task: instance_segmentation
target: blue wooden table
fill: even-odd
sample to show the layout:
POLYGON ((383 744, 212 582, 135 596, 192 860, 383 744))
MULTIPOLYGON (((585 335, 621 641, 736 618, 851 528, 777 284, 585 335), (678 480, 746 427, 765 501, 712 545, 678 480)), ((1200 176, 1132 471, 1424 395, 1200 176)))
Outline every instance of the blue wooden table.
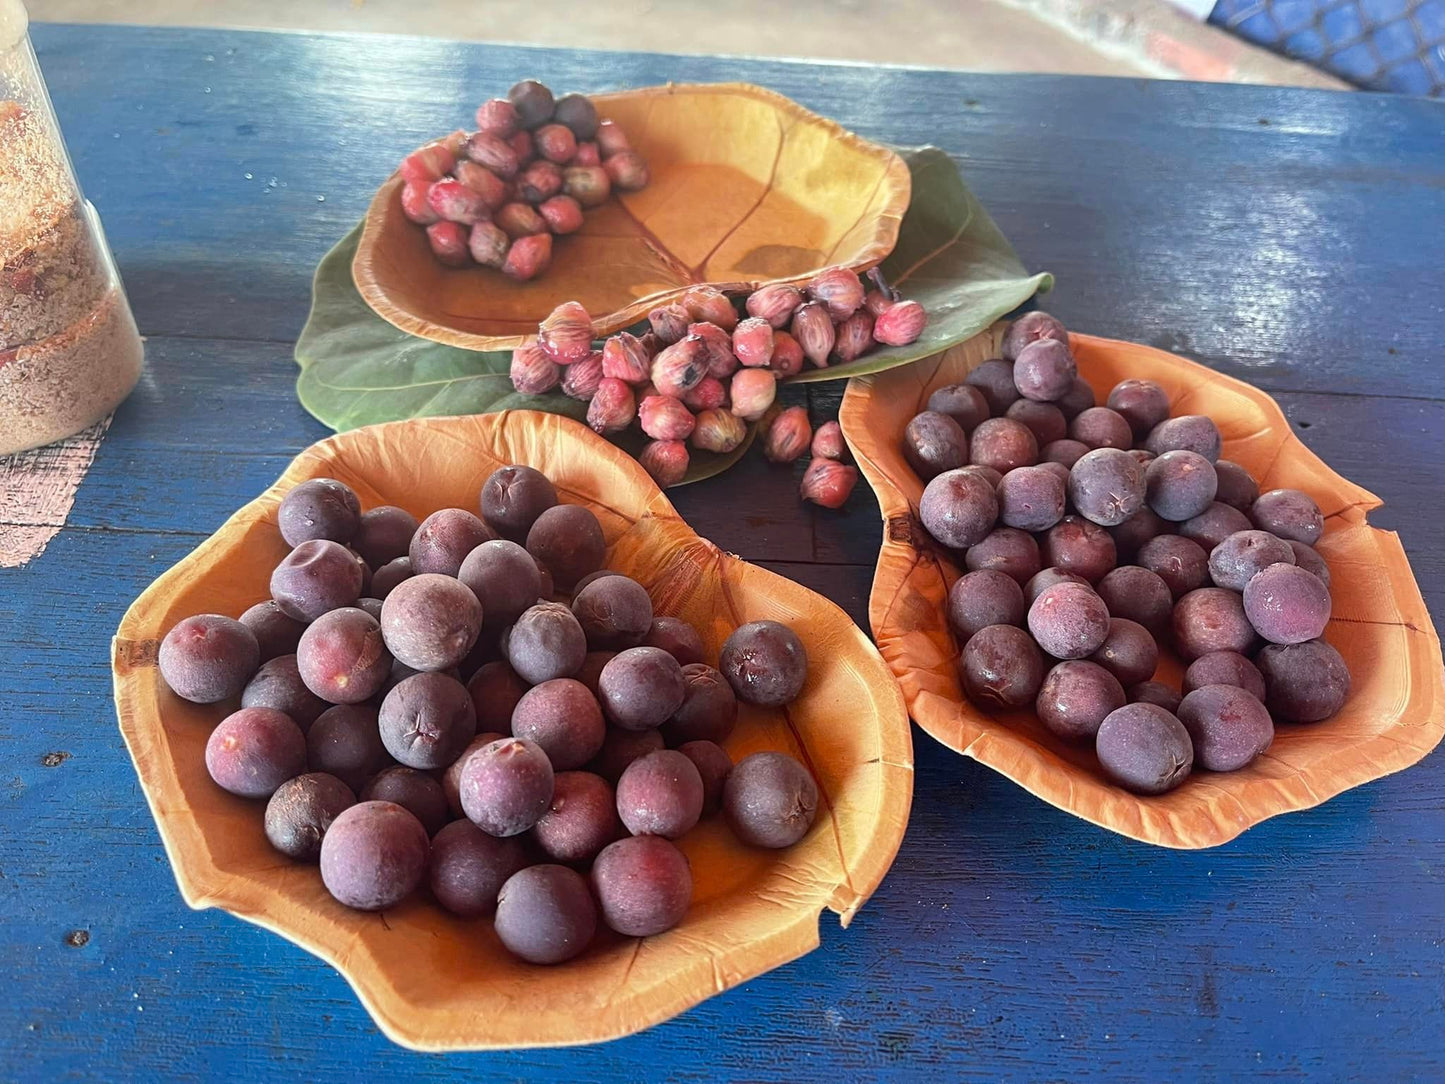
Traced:
MULTIPOLYGON (((83 185, 102 213, 147 342, 148 374, 118 415, 63 531, 28 568, 0 572, 0 1079, 569 1080, 1083 1079, 1440 1079, 1445 1073, 1445 761, 1442 756, 1201 854, 1154 850, 1076 821, 918 734, 914 816, 892 872, 847 932, 825 914, 819 951, 641 1035, 595 1048, 449 1057, 412 1055, 384 1041, 336 972, 275 936, 217 912, 190 913, 182 904, 113 719, 107 643, 128 602, 280 472, 293 453, 326 434, 294 401, 291 346, 306 315, 310 272, 406 149, 465 121, 473 104, 528 74, 583 91, 656 82, 745 79, 772 87, 872 138, 945 147, 1031 267, 1054 270, 1060 286, 1046 304, 1072 327, 1176 349, 1274 392, 1306 441, 1338 470, 1386 499, 1375 523, 1400 530, 1437 623, 1445 613, 1445 368, 1445 258, 1445 106, 1390 97, 1139 81, 999 76, 459 45, 418 40, 37 26, 34 35, 83 185)), ((675 494, 682 514, 715 542, 831 595, 862 622, 879 531, 875 502, 861 489, 843 514, 798 505, 791 476, 752 457, 728 475, 675 494)), ((840 388, 811 386, 815 417, 835 412, 840 388)))

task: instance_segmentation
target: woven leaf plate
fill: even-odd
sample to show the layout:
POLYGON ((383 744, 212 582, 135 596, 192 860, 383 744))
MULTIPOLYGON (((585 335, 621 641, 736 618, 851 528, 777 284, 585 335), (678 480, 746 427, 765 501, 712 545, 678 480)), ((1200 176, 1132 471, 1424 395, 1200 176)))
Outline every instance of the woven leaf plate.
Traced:
POLYGON ((516 347, 559 302, 576 299, 591 313, 599 336, 619 331, 695 283, 710 283, 727 290, 749 289, 768 282, 803 282, 828 265, 846 265, 861 271, 878 263, 892 251, 911 193, 909 169, 894 151, 865 140, 772 91, 741 83, 661 86, 592 97, 601 115, 616 120, 648 163, 651 180, 641 191, 620 194, 589 212, 579 233, 557 240, 550 270, 525 284, 486 268, 445 269, 433 257, 423 231, 401 212, 399 175, 382 184, 368 212, 352 273, 365 301, 386 320, 410 334, 470 350, 498 350, 516 347))
POLYGON ((895 680, 864 633, 836 605, 790 581, 728 555, 692 532, 642 469, 622 451, 571 420, 544 413, 509 411, 478 417, 424 419, 363 428, 319 442, 296 459, 279 481, 147 589, 126 614, 113 643, 114 684, 121 728, 186 902, 195 908, 218 907, 279 933, 341 970, 385 1034, 422 1051, 592 1043, 638 1031, 816 948, 820 911, 831 908, 845 925, 880 883, 902 840, 911 801, 912 753, 906 711, 895 680), (802 696, 782 712, 745 707, 727 749, 735 760, 762 748, 791 752, 810 766, 822 796, 815 826, 798 845, 783 851, 752 850, 737 843, 718 817, 703 823, 680 843, 692 863, 696 897, 683 923, 663 935, 637 940, 605 934, 576 961, 552 969, 524 964, 503 951, 488 920, 457 920, 420 893, 382 915, 347 910, 327 895, 315 866, 290 862, 271 849, 262 832, 262 804, 230 796, 210 782, 202 752, 210 730, 233 706, 189 704, 170 693, 156 671, 157 642, 179 619, 200 612, 238 613, 266 596, 269 571, 287 551, 274 521, 281 496, 305 478, 330 475, 353 486, 365 507, 396 503, 420 517, 444 506, 474 507, 481 482, 498 465, 530 463, 551 476, 564 502, 583 503, 598 514, 609 544, 609 565, 646 585, 659 613, 684 617, 698 628, 713 659, 731 630, 750 619, 777 619, 795 627, 810 655, 810 672, 802 696))
MULTIPOLYGON (((1353 689, 1341 713, 1321 724, 1280 726, 1271 749, 1243 771, 1193 774, 1180 788, 1161 796, 1140 797, 1105 781, 1091 747, 1069 745, 1050 734, 1031 712, 987 714, 965 700, 953 666, 960 649, 944 617, 945 598, 959 571, 951 555, 933 544, 915 516, 923 485, 901 455, 901 434, 935 388, 955 382, 998 350, 1005 325, 1000 325, 933 359, 850 382, 840 413, 842 429, 882 507, 884 537, 870 598, 870 621, 878 646, 901 683, 913 719, 936 740, 999 771, 1045 801, 1100 826, 1149 843, 1181 849, 1220 845, 1267 818, 1320 804, 1340 792, 1414 764, 1438 744, 1445 730, 1445 696, 1440 643, 1397 536, 1370 526, 1366 514, 1381 503, 1377 497, 1336 474, 1297 439, 1277 404, 1262 391, 1188 360, 1144 346, 1081 335, 1070 336, 1080 371, 1101 401, 1115 383, 1127 377, 1152 378, 1169 391, 1174 413, 1204 413, 1214 418, 1224 436, 1224 456, 1243 465, 1267 489, 1290 486, 1312 494, 1326 516, 1326 530, 1317 547, 1333 573, 1333 614, 1324 637, 1344 656, 1352 674, 1353 689)), ((1178 688, 1182 672, 1177 660, 1165 653, 1157 677, 1178 688)))

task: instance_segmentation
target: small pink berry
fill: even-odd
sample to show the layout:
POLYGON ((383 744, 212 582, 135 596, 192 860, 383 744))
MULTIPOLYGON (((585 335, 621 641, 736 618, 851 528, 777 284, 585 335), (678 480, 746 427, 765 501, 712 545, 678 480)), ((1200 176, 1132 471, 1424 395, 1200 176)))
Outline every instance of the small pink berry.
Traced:
POLYGON ((516 155, 519 168, 528 164, 535 158, 535 148, 531 132, 526 130, 518 130, 507 141, 516 155))
POLYGON ((552 252, 552 236, 546 232, 516 239, 512 244, 502 268, 504 273, 520 281, 527 281, 544 272, 550 264, 552 252))
POLYGON ((710 322, 730 333, 738 322, 737 314, 731 302, 722 292, 711 286, 700 285, 689 288, 682 296, 681 303, 694 322, 710 322))
POLYGON ((604 376, 622 381, 630 385, 641 384, 649 380, 650 358, 642 341, 628 332, 622 332, 608 338, 604 344, 602 358, 604 376))
POLYGON ((635 151, 625 150, 604 158, 604 166, 614 187, 626 191, 636 191, 645 187, 650 179, 649 171, 645 162, 635 151))
POLYGON ((489 267, 500 268, 505 261, 511 238, 498 226, 489 220, 472 225, 469 240, 469 248, 472 258, 476 263, 489 267))
POLYGON ((670 303, 650 310, 648 317, 652 333, 663 346, 670 345, 682 339, 688 332, 691 319, 686 309, 680 303, 670 303))
POLYGON ((494 221, 513 239, 548 232, 547 223, 538 211, 527 203, 511 202, 500 207, 494 214, 494 221))
POLYGON ((734 375, 729 388, 732 404, 732 413, 748 421, 755 421, 762 417, 772 405, 776 395, 776 378, 769 369, 748 368, 741 370, 734 375))
POLYGON ((796 406, 781 410, 767 427, 764 439, 764 453, 769 460, 778 463, 791 463, 808 450, 812 435, 812 430, 806 407, 796 406))
POLYGON ((607 201, 611 193, 611 181, 604 169, 599 166, 589 166, 573 164, 563 172, 563 192, 575 199, 585 208, 596 207, 607 201))
POLYGON ((872 336, 880 343, 891 346, 902 346, 910 344, 917 340, 927 323, 927 315, 921 304, 910 299, 895 303, 876 319, 872 336))
POLYGON ((796 339, 804 354, 818 368, 826 367, 836 336, 835 329, 825 304, 819 301, 812 301, 801 306, 795 313, 791 328, 791 335, 796 339))
POLYGON ((553 161, 537 160, 527 166, 517 177, 517 193, 524 201, 535 204, 547 200, 561 191, 563 180, 560 168, 553 161))
POLYGON ((696 322, 688 326, 688 333, 703 338, 705 345, 705 360, 709 375, 721 379, 728 378, 739 366, 739 361, 733 352, 733 340, 726 331, 714 324, 707 322, 696 322))
POLYGON ((468 230, 459 223, 452 221, 438 221, 426 227, 426 232, 431 249, 435 257, 446 266, 459 267, 466 266, 472 262, 468 248, 468 230))
POLYGON ((683 403, 694 412, 723 407, 727 403, 728 395, 727 390, 722 381, 712 376, 707 376, 683 396, 683 403))
POLYGON ((459 129, 437 141, 451 153, 455 161, 464 157, 466 147, 469 137, 469 133, 459 129))
POLYGON ((642 400, 638 408, 639 422, 644 433, 657 440, 686 440, 695 427, 695 417, 680 400, 664 395, 654 395, 642 400))
POLYGON ((867 292, 864 299, 864 308, 875 318, 889 307, 895 303, 896 299, 879 290, 875 289, 867 292))
POLYGON ((562 124, 549 124, 538 128, 533 134, 534 144, 539 154, 548 160, 559 165, 567 164, 577 153, 577 140, 571 129, 562 124))
POLYGON ((598 144, 594 141, 578 142, 576 153, 572 160, 572 165, 581 166, 593 167, 602 165, 598 144))
POLYGON ((814 436, 810 452, 814 458, 822 458, 840 461, 847 460, 847 451, 840 424, 835 420, 830 420, 818 427, 814 436))
POLYGON ((531 395, 544 394, 557 386, 561 377, 561 369, 534 343, 528 343, 514 350, 510 366, 510 376, 515 389, 522 394, 531 395))
MULTIPOLYGON (((540 323, 538 344, 547 356, 559 364, 566 365, 586 359, 592 352, 593 329, 590 316, 584 307, 577 301, 568 301, 559 305, 540 323)), ((598 365, 600 374, 601 359, 599 354, 598 365)))
POLYGON ((802 293, 795 287, 783 284, 771 284, 763 287, 753 292, 747 299, 746 309, 750 316, 765 319, 775 330, 787 327, 797 307, 803 303, 802 293))
POLYGON ((593 351, 588 356, 565 367, 561 381, 561 389, 568 397, 589 403, 594 398, 603 378, 601 352, 593 351))
POLYGON ((488 208, 494 210, 507 201, 507 185, 489 170, 470 160, 458 161, 455 170, 455 178, 468 188, 480 195, 488 208))
POLYGON ((489 217, 489 211, 481 196, 455 179, 447 178, 433 183, 428 190, 427 196, 429 205, 443 219, 468 225, 489 217))
POLYGON ((755 317, 750 317, 739 322, 734 329, 732 337, 732 350, 741 364, 746 367, 763 368, 769 366, 774 346, 774 331, 772 325, 766 320, 755 317))
POLYGON ((713 408, 703 411, 698 415, 692 437, 692 443, 695 448, 719 454, 728 454, 740 446, 747 436, 747 423, 726 409, 713 408))
POLYGON ((779 378, 792 376, 802 371, 804 364, 804 354, 796 339, 789 332, 780 330, 774 332, 774 350, 768 366, 779 378))
POLYGON ((559 235, 571 234, 580 229, 583 223, 582 209, 576 200, 566 195, 558 195, 541 203, 538 207, 539 212, 553 233, 559 235))
POLYGON ((853 314, 863 302, 864 288, 857 274, 846 268, 836 267, 824 270, 808 284, 808 293, 813 299, 826 304, 830 318, 836 322, 841 322, 853 314))
POLYGON ((617 123, 611 120, 604 119, 599 122, 595 137, 597 143, 604 158, 630 149, 630 142, 623 131, 617 123))
POLYGON ((874 317, 861 308, 837 326, 833 357, 841 363, 849 362, 866 353, 875 343, 873 336, 874 317))
POLYGON ((689 390, 697 385, 708 373, 703 357, 704 345, 701 336, 689 335, 661 351, 653 360, 651 368, 651 379, 658 392, 663 395, 679 399, 689 390))
POLYGON ((587 417, 588 424, 597 432, 602 434, 619 432, 628 428, 636 417, 636 403, 632 389, 628 384, 616 378, 603 376, 589 406, 587 417))
POLYGON ((518 129, 518 118, 515 108, 509 100, 496 98, 483 103, 477 108, 476 121, 478 129, 505 139, 510 138, 518 129))
POLYGON ((814 458, 803 476, 800 488, 802 498, 827 508, 838 509, 846 503, 857 481, 858 473, 856 469, 826 458, 814 458))
POLYGON ((469 159, 496 174, 499 178, 508 179, 514 176, 520 167, 517 154, 508 141, 495 134, 483 131, 476 133, 469 138, 466 153, 469 159))
POLYGON ((644 350, 649 361, 654 357, 664 344, 660 342, 655 332, 650 329, 638 337, 638 341, 644 350))
POLYGON ((432 208, 428 199, 428 190, 430 182, 407 181, 403 186, 400 199, 404 214, 413 222, 423 225, 427 225, 439 221, 440 217, 432 208))
POLYGON ((677 484, 683 480, 686 474, 689 462, 689 456, 685 444, 680 441, 653 441, 644 448, 639 456, 639 461, 659 486, 664 488, 677 484))
POLYGON ((403 179, 408 182, 428 185, 441 179, 450 173, 455 164, 455 156, 441 142, 434 142, 416 150, 402 160, 399 171, 403 179))

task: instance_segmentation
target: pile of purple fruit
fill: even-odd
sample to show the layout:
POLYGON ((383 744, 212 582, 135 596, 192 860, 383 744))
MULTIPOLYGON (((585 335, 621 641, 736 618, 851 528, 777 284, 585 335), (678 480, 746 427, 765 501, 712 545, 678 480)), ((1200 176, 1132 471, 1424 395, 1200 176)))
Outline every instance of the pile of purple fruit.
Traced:
POLYGON ((787 848, 809 832, 819 795, 809 769, 786 753, 756 752, 734 765, 722 746, 737 724, 738 701, 771 709, 793 702, 808 677, 806 650, 791 629, 770 620, 743 625, 727 639, 713 668, 697 630, 678 618, 657 615, 643 585, 604 568, 606 545, 598 518, 584 506, 560 503, 551 481, 533 468, 509 465, 491 475, 480 490, 480 516, 459 508, 440 509, 419 523, 404 509, 385 505, 363 513, 356 493, 340 481, 316 478, 293 487, 278 508, 279 531, 291 550, 272 573, 269 598, 235 619, 210 613, 181 620, 164 638, 159 653, 160 674, 176 695, 201 704, 240 700, 211 733, 204 756, 212 780, 235 796, 267 800, 263 830, 275 849, 299 861, 318 862, 325 888, 346 907, 375 911, 395 906, 426 884, 435 902, 463 918, 491 915, 506 949, 533 963, 560 963, 586 950, 600 922, 628 937, 661 933, 681 921, 693 897, 690 863, 674 841, 719 809, 738 840, 753 847, 787 848))
POLYGON ((925 484, 918 515, 933 541, 955 552, 967 571, 948 592, 948 621, 963 649, 956 665, 970 701, 989 710, 1033 709, 1044 728, 1067 741, 1092 743, 1105 777, 1135 792, 1157 795, 1180 785, 1194 769, 1222 772, 1244 768, 1271 745, 1277 723, 1313 723, 1332 717, 1347 700, 1351 675, 1337 650, 1321 638, 1331 614, 1330 572, 1314 546, 1324 531, 1322 512, 1305 492, 1280 488, 1262 494, 1247 470, 1221 456, 1221 432, 1207 415, 1170 416, 1169 397, 1156 381, 1126 378, 1097 406, 1093 389, 1079 377, 1064 325, 1044 312, 1030 312, 1013 323, 1002 340, 1001 357, 983 362, 960 383, 937 389, 906 428, 902 451, 925 484), (1180 691, 1154 679, 1161 644, 1171 646, 1187 665, 1180 691))
POLYGON ((549 88, 533 79, 513 85, 507 97, 489 100, 478 107, 476 132, 459 131, 408 154, 401 164, 401 206, 408 218, 424 227, 433 255, 446 266, 463 267, 475 264, 499 269, 522 282, 542 274, 551 263, 553 235, 566 235, 581 229, 584 210, 604 204, 614 191, 638 191, 649 182, 648 166, 615 122, 600 118, 591 100, 576 92, 555 98, 549 88))
POLYGON ((586 421, 600 434, 620 434, 636 424, 650 440, 638 456, 641 463, 663 488, 683 481, 690 464, 690 449, 716 454, 732 454, 747 440, 749 422, 762 425, 766 457, 776 463, 790 463, 811 450, 812 461, 800 487, 803 498, 827 507, 842 507, 857 480, 857 470, 843 464, 844 448, 836 422, 813 433, 806 408, 775 405, 779 382, 804 370, 855 361, 878 346, 905 346, 919 339, 928 316, 919 302, 902 298, 876 269, 870 271, 871 289, 848 267, 831 267, 801 286, 771 283, 735 300, 709 284, 690 287, 675 301, 653 308, 644 333, 617 332, 595 349, 592 318, 579 301, 563 302, 541 322, 537 339, 514 350, 509 375, 518 393, 540 396, 559 388, 567 396, 589 404, 586 421))

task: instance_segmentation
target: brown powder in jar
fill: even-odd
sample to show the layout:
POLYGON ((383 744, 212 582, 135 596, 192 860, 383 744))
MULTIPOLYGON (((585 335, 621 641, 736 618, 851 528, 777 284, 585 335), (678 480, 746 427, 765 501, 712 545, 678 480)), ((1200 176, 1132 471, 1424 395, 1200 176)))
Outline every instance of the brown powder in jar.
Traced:
POLYGON ((119 286, 113 286, 94 310, 56 336, 0 353, 0 456, 39 446, 73 434, 103 418, 122 402, 138 381, 144 352, 129 306, 119 286))
POLYGON ((0 102, 0 350, 56 335, 96 307, 108 287, 107 274, 101 253, 60 147, 37 112, 24 110, 15 102, 0 102))

